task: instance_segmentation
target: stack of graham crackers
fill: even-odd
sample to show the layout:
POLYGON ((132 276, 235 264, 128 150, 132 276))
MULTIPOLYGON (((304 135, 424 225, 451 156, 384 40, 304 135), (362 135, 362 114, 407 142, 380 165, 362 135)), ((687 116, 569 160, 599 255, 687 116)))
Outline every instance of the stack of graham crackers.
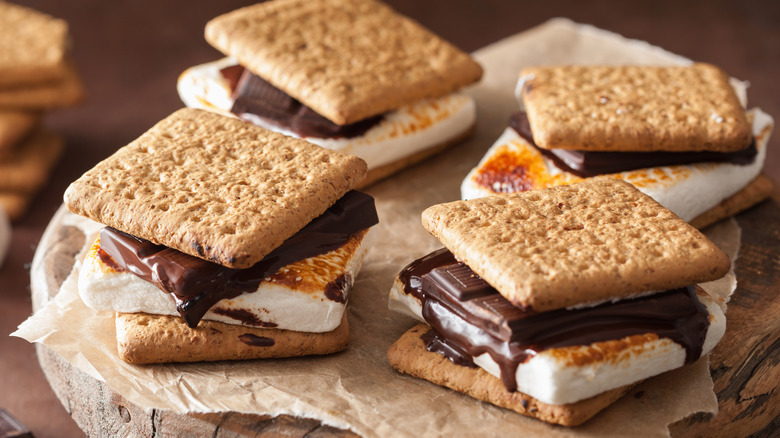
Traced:
POLYGON ((0 1, 0 204, 12 220, 19 219, 25 212, 33 196, 46 183, 50 171, 62 152, 63 140, 59 136, 45 130, 41 125, 41 118, 46 110, 73 105, 81 101, 84 95, 83 87, 69 55, 68 26, 66 22, 31 9, 0 1))

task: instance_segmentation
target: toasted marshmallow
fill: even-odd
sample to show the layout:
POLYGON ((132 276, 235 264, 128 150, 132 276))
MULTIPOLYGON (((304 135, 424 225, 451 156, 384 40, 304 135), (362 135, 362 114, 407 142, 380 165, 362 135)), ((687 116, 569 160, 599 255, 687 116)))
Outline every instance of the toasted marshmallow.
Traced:
MULTIPOLYGON (((349 292, 360 268, 371 238, 371 231, 359 232, 338 249, 284 266, 261 282, 256 291, 242 294, 234 298, 221 300, 204 315, 203 319, 218 321, 230 324, 274 328, 317 333, 332 331, 341 323, 349 292)), ((86 255, 78 281, 79 293, 86 306, 99 310, 106 310, 124 313, 140 313, 178 315, 174 301, 171 296, 150 283, 129 272, 119 272, 102 262, 98 255, 99 238, 86 255)))
MULTIPOLYGON (((366 161, 369 170, 382 166, 459 137, 472 128, 476 119, 476 105, 472 98, 464 94, 454 93, 435 99, 426 99, 385 114, 381 122, 367 131, 364 135, 352 138, 332 139, 305 137, 307 141, 329 149, 358 156, 366 161)), ((180 75, 177 86, 182 101, 189 107, 212 110, 229 115, 233 102, 229 83, 219 71, 224 68, 238 63, 233 58, 224 58, 217 61, 193 67, 185 71, 180 75)), ((287 131, 249 114, 243 116, 259 126, 293 137, 300 138, 297 134, 287 131)))
POLYGON ((181 99, 187 107, 204 109, 218 112, 224 115, 231 115, 230 110, 233 104, 232 94, 229 82, 221 73, 222 69, 239 64, 237 60, 231 57, 227 57, 219 60, 195 66, 184 71, 179 77, 177 83, 177 90, 181 99))
MULTIPOLYGON (((686 353, 683 347, 669 339, 650 334, 632 336, 619 340, 595 343, 585 346, 574 346, 548 349, 540 352, 524 363, 519 364, 515 376, 517 390, 545 403, 558 405, 576 402, 615 388, 631 384, 685 365, 686 353)), ((708 311, 710 324, 703 344, 702 356, 710 352, 725 333, 726 319, 720 307, 707 293, 699 290, 696 295, 708 311)), ((403 283, 396 277, 389 296, 389 308, 425 322, 422 316, 422 302, 417 298, 404 292, 403 283)), ((501 378, 500 368, 487 352, 474 358, 474 363, 495 377, 501 378)))
MULTIPOLYGON (((764 164, 768 140, 774 124, 772 117, 758 109, 751 109, 747 115, 753 119, 752 127, 758 152, 752 164, 742 165, 727 163, 698 163, 687 165, 676 165, 634 170, 613 174, 618 178, 629 182, 686 221, 690 221, 737 192, 758 176, 764 164)), ((461 186, 462 199, 472 199, 500 193, 509 193, 526 189, 536 189, 577 182, 583 179, 558 168, 551 160, 544 156, 511 128, 507 128, 487 152, 478 165, 468 173, 461 186), (510 174, 516 169, 524 169, 522 180, 524 185, 513 182, 512 177, 500 178, 492 177, 498 172, 505 176, 510 174)))

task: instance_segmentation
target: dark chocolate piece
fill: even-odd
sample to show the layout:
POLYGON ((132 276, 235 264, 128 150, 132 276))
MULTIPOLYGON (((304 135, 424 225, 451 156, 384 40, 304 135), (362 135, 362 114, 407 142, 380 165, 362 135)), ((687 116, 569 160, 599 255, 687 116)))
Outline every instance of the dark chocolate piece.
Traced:
POLYGON ((511 341, 514 326, 520 325, 528 313, 513 305, 463 263, 455 263, 436 268, 422 277, 422 291, 434 298, 460 317, 466 319, 478 319, 482 327, 492 335, 504 341, 511 341))
POLYGON ((238 65, 233 65, 222 68, 219 73, 227 80, 231 94, 234 92, 245 70, 244 66, 238 65))
MULTIPOLYGON (((442 289, 460 301, 471 300, 490 294, 490 285, 476 274, 467 266, 461 263, 450 264, 436 268, 427 274, 424 280, 430 282, 433 286, 442 289)), ((424 288, 428 291, 428 286, 424 288)))
POLYGON ((262 347, 266 347, 273 346, 275 343, 274 339, 265 337, 257 336, 253 334, 249 333, 245 333, 239 336, 239 340, 246 344, 251 346, 262 347))
POLYGON ((663 151, 643 152, 628 151, 612 152, 570 150, 557 148, 553 149, 538 148, 534 142, 532 132, 525 112, 520 111, 511 116, 509 126, 522 137, 548 158, 560 169, 581 177, 588 177, 654 167, 710 162, 727 163, 742 165, 752 164, 757 154, 757 149, 754 139, 748 148, 733 152, 717 152, 705 151, 683 152, 667 152, 663 151))
POLYGON ((266 123, 290 131, 303 138, 309 137, 316 138, 351 138, 360 136, 376 125, 383 119, 382 115, 375 116, 347 125, 339 125, 332 122, 251 72, 245 69, 233 93, 233 105, 230 112, 245 120, 255 124, 255 117, 266 123))
POLYGON ((440 337, 431 348, 447 356, 449 350, 458 352, 453 361, 464 362, 463 356, 470 360, 487 352, 499 366, 504 384, 511 391, 515 390, 515 375, 517 366, 542 351, 553 348, 590 344, 654 332, 661 338, 668 338, 682 346, 686 352, 686 362, 691 363, 700 357, 704 340, 709 326, 709 313, 696 297, 694 285, 687 287, 580 309, 563 309, 539 313, 532 310, 517 308, 486 283, 480 283, 479 291, 472 287, 472 293, 463 300, 458 299, 459 292, 450 292, 460 287, 456 283, 467 283, 473 280, 473 272, 465 265, 456 261, 450 252, 444 249, 430 254, 404 268, 399 277, 404 283, 405 291, 422 300, 424 318, 440 337), (448 276, 441 276, 441 267, 445 267, 448 276), (455 270, 452 263, 459 265, 455 270))
POLYGON ((267 328, 274 328, 278 326, 278 324, 261 320, 253 313, 244 309, 225 309, 218 307, 216 307, 211 309, 214 313, 226 316, 240 321, 245 325, 267 328))
MULTIPOLYGON (((232 298, 244 293, 255 291, 262 280, 283 266, 339 248, 353 235, 378 223, 373 197, 357 191, 350 191, 319 217, 315 219, 252 267, 244 269, 228 268, 128 234, 108 227, 101 230, 99 255, 102 261, 118 271, 128 271, 170 293, 176 302, 178 311, 190 327, 195 327, 206 312, 220 300, 232 298)), ((343 289, 338 299, 346 300, 343 289)))

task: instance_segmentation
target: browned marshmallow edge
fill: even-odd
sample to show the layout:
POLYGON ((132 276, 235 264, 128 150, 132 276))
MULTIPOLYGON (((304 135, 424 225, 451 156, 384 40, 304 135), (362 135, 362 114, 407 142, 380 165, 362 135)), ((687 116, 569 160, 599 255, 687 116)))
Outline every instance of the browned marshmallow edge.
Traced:
POLYGON ((366 163, 357 157, 331 151, 303 141, 272 132, 232 118, 197 109, 182 109, 167 117, 137 139, 94 167, 69 186, 65 193, 65 204, 71 211, 128 233, 197 257, 235 268, 250 267, 324 211, 362 180, 366 173, 366 163))
POLYGON ((429 207, 422 214, 423 226, 465 263, 515 305, 544 311, 626 297, 649 291, 660 291, 717 279, 726 274, 730 266, 729 257, 700 232, 628 183, 610 177, 598 177, 580 183, 541 190, 452 202, 429 207))
POLYGON ((528 77, 522 89, 522 99, 527 111, 536 144, 543 148, 558 148, 601 151, 688 151, 705 150, 726 152, 744 149, 750 144, 751 132, 744 110, 725 73, 716 67, 708 64, 698 63, 690 66, 659 67, 655 66, 571 66, 535 67, 523 69, 520 76, 528 77))
POLYGON ((482 68, 466 54, 412 20, 397 13, 384 4, 371 0, 278 0, 246 7, 215 18, 206 25, 205 37, 210 44, 227 55, 237 58, 242 65, 337 124, 349 124, 425 98, 439 97, 479 80, 482 74, 482 68))

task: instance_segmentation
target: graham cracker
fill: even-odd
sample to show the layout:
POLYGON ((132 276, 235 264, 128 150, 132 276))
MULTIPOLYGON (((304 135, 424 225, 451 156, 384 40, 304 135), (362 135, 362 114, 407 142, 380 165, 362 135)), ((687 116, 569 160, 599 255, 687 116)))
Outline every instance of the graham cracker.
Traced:
POLYGON ((38 125, 40 118, 40 113, 33 111, 9 110, 0 110, 0 160, 7 154, 27 135, 38 125))
POLYGON ((582 424, 631 390, 634 385, 613 389, 590 398, 573 403, 561 405, 554 405, 541 402, 530 396, 520 392, 509 392, 500 380, 480 368, 472 368, 454 364, 444 356, 427 350, 421 336, 431 328, 425 324, 419 324, 407 332, 388 349, 388 357, 390 364, 397 370, 468 395, 474 398, 550 423, 566 426, 576 426, 582 424))
POLYGON ((28 8, 0 1, 0 86, 30 84, 61 79, 65 75, 66 67, 65 59, 68 30, 68 26, 65 21, 28 8))
POLYGON ((774 186, 771 180, 763 174, 759 174, 755 179, 735 194, 726 199, 719 204, 696 217, 689 222, 693 226, 699 229, 703 229, 722 220, 735 215, 740 212, 749 208, 768 198, 771 194, 774 186))
POLYGON ((0 190, 30 193, 36 191, 48 181, 50 172, 63 152, 64 142, 61 137, 45 130, 38 130, 25 139, 21 144, 0 160, 0 190))
POLYGON ((83 101, 85 94, 84 86, 73 63, 67 62, 63 77, 57 80, 23 85, 0 87, 0 108, 33 110, 48 109, 75 105, 83 101))
POLYGON ((35 195, 35 193, 31 193, 7 191, 0 191, 0 204, 10 220, 13 222, 20 220, 26 212, 32 199, 35 195))
POLYGON ((335 123, 349 124, 425 98, 439 97, 481 79, 482 68, 466 54, 412 20, 397 13, 388 6, 373 0, 276 0, 239 9, 213 19, 205 26, 206 41, 225 54, 237 58, 242 65, 335 123))
POLYGON ((426 209, 422 215, 422 224, 461 260, 515 305, 545 311, 581 304, 626 297, 642 292, 665 290, 718 279, 728 272, 730 265, 729 257, 700 232, 630 184, 612 177, 597 177, 578 183, 539 190, 440 204, 426 209))
POLYGON ((347 346, 349 339, 349 329, 345 312, 341 323, 334 331, 322 333, 309 333, 278 329, 256 328, 205 320, 201 321, 196 329, 190 328, 180 317, 137 313, 116 313, 116 324, 118 353, 120 358, 128 363, 139 364, 275 358, 328 354, 344 350, 347 346), (253 341, 261 345, 252 345, 253 341))
POLYGON ((727 152, 743 149, 749 146, 751 139, 751 130, 743 109, 725 73, 712 65, 699 63, 684 67, 630 66, 564 66, 527 68, 522 70, 521 76, 530 76, 521 90, 522 99, 527 111, 535 143, 542 148, 557 148, 596 151, 700 151, 705 150, 727 152))
POLYGON ((233 268, 249 268, 328 208, 363 179, 366 173, 366 164, 361 158, 336 152, 209 111, 185 108, 174 113, 83 175, 65 191, 65 203, 71 211, 128 233, 183 252, 233 268))

